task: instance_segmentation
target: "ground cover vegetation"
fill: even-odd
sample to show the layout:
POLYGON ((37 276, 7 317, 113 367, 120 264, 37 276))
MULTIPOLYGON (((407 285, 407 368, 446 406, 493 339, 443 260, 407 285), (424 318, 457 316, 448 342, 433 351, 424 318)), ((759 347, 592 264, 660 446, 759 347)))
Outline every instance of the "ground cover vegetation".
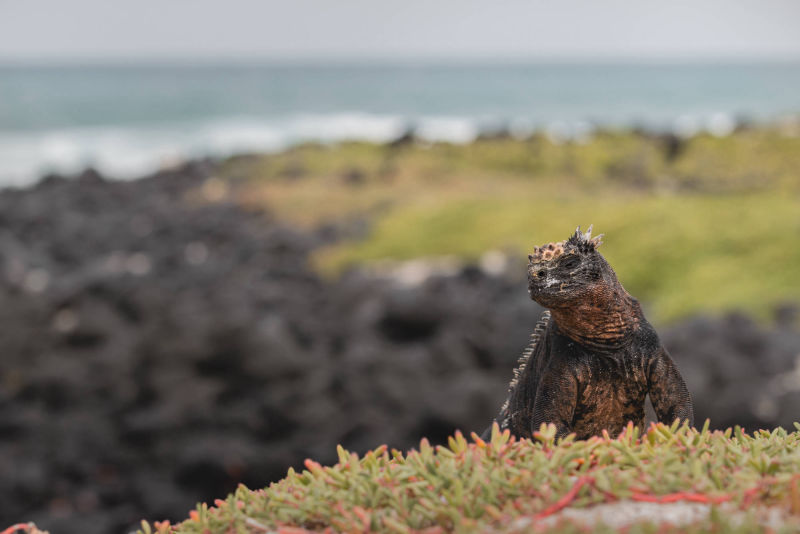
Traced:
POLYGON ((607 234, 603 251, 629 291, 646 303, 656 322, 670 321, 695 312, 743 309, 763 319, 777 303, 800 298, 800 285, 793 282, 800 265, 800 247, 794 246, 800 227, 800 137, 774 128, 743 128, 724 138, 701 134, 688 138, 628 131, 600 132, 582 141, 558 142, 540 133, 522 140, 506 136, 485 137, 465 146, 409 140, 392 144, 346 143, 332 146, 303 145, 276 155, 232 158, 222 166, 221 175, 248 181, 251 185, 242 196, 243 201, 269 205, 281 218, 306 226, 349 217, 364 217, 372 222, 367 236, 320 250, 314 258, 321 272, 337 274, 350 265, 433 256, 451 256, 471 260, 494 248, 522 257, 535 245, 563 236, 577 224, 594 223, 596 230, 607 234))

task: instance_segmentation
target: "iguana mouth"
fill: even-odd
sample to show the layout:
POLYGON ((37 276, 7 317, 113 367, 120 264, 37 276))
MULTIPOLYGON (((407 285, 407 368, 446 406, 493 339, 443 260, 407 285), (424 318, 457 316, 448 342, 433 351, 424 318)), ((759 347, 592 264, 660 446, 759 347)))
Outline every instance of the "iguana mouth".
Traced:
POLYGON ((548 274, 543 277, 537 278, 530 288, 532 295, 557 294, 569 288, 571 283, 567 280, 548 274))

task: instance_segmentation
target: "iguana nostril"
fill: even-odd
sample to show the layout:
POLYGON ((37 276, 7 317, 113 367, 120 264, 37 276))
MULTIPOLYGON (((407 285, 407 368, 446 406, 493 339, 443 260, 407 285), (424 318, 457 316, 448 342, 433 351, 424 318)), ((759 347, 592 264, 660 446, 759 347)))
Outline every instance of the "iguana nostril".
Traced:
POLYGON ((545 275, 545 271, 543 270, 541 270, 537 272, 537 277, 544 277, 545 275))

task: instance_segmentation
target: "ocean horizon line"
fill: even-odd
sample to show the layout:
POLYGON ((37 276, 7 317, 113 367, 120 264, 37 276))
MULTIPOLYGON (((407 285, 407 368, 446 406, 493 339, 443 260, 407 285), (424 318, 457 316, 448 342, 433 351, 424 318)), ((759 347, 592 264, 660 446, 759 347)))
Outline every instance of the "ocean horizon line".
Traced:
POLYGON ((555 65, 578 66, 605 65, 640 66, 743 65, 789 65, 800 64, 800 55, 789 54, 759 55, 709 54, 709 55, 567 55, 560 56, 516 55, 434 56, 429 55, 365 56, 336 55, 270 56, 262 55, 180 56, 85 56, 63 57, 50 56, 14 57, 0 57, 0 68, 61 68, 162 66, 167 67, 206 67, 210 68, 230 66, 254 67, 291 66, 306 68, 336 68, 345 66, 370 67, 461 66, 551 66, 555 65))

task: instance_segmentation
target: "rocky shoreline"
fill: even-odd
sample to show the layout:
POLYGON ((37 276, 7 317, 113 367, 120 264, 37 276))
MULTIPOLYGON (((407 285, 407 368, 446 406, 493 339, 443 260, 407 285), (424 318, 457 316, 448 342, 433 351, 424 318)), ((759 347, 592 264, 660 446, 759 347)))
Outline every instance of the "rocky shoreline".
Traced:
MULTIPOLYGON (((321 278, 308 263, 310 251, 348 235, 350 228, 331 226, 307 232, 289 228, 265 212, 245 209, 232 200, 234 184, 215 179, 215 163, 205 160, 131 182, 109 181, 89 170, 76 178, 49 177, 32 188, 0 191, 0 337, 3 341, 0 383, 0 525, 29 520, 58 534, 126 532, 142 518, 179 520, 195 503, 221 497, 241 482, 253 488, 266 485, 309 456, 323 463, 334 461, 336 443, 360 452, 383 443, 400 449, 414 446, 423 435, 438 443, 455 429, 480 431, 491 418, 502 397, 513 366, 541 310, 528 300, 521 270, 490 257, 482 264, 427 270, 410 278, 355 270, 334 281, 321 278)), ((738 424, 750 429, 792 424, 800 407, 800 333, 791 327, 793 310, 787 307, 772 327, 759 326, 746 316, 698 317, 659 330, 693 391, 698 421, 710 417, 715 428, 738 424)))

